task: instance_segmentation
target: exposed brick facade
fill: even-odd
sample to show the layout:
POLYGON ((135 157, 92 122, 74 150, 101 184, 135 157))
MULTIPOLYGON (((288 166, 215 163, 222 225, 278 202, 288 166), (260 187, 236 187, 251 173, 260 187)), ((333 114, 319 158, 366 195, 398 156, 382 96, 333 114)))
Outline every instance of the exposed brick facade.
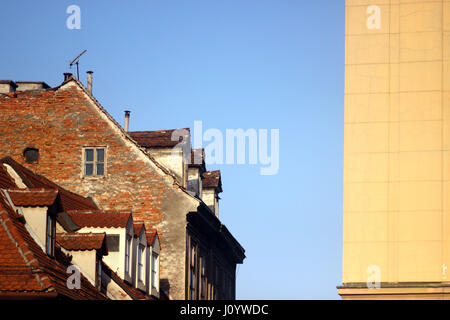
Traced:
POLYGON ((149 154, 132 140, 76 79, 70 79, 59 87, 47 90, 38 90, 0 94, 0 157, 9 156, 35 172, 43 175, 71 191, 93 199, 101 210, 132 210, 134 218, 144 222, 147 230, 157 228, 161 243, 161 281, 168 284, 170 297, 176 299, 184 299, 186 290, 186 217, 188 213, 197 211, 201 201, 185 192, 176 181, 175 177, 153 160, 149 154), (105 166, 105 176, 95 177, 83 177, 83 151, 84 147, 104 147, 106 151, 105 166), (28 148, 39 149, 39 160, 35 163, 26 163, 23 152, 28 148))
POLYGON ((185 217, 188 212, 196 210, 195 199, 191 199, 174 184, 174 179, 157 168, 139 148, 125 138, 125 134, 96 106, 76 81, 71 80, 55 90, 29 91, 0 95, 0 156, 9 156, 30 169, 45 176, 73 192, 92 197, 99 207, 105 210, 130 210, 130 204, 136 219, 144 221, 147 228, 156 227, 161 238, 161 244, 164 250, 161 255, 161 278, 168 278, 171 287, 170 294, 175 298, 184 298, 184 278, 175 274, 181 272, 179 258, 185 256, 185 217), (83 177, 83 169, 82 148, 89 146, 106 146, 106 175, 102 177, 83 177), (23 154, 24 150, 31 147, 39 150, 39 159, 37 163, 26 163, 23 154), (171 265, 178 265, 177 270, 166 269, 171 265), (176 224, 160 223, 176 220, 176 224), (172 215, 164 219, 163 214, 172 215))

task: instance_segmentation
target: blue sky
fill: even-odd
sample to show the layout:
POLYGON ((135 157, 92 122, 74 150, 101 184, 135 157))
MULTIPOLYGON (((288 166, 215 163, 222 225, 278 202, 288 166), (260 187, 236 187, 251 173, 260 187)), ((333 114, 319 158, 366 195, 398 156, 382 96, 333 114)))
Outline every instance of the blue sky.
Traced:
POLYGON ((278 175, 260 176, 259 165, 210 165, 209 170, 222 170, 223 189, 220 212, 221 219, 245 248, 247 257, 237 271, 237 299, 338 299, 336 287, 341 282, 342 226, 342 170, 343 148, 345 0, 218 0, 74 1, 3 1, 0 6, 0 79, 44 81, 51 86, 58 86, 63 80, 63 72, 77 71, 68 67, 69 61, 84 49, 88 50, 80 61, 80 79, 85 82, 87 70, 94 70, 93 94, 118 122, 123 124, 123 110, 131 110, 130 130, 151 130, 192 127, 195 120, 202 120, 204 129, 217 128, 225 134, 225 129, 280 129, 280 165, 278 175), (66 28, 67 7, 74 4, 81 8, 81 30, 66 28))

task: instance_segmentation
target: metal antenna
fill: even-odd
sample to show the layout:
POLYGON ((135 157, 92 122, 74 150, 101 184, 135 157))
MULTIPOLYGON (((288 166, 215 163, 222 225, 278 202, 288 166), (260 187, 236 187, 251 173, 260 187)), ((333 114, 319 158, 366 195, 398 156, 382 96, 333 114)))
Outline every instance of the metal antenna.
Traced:
POLYGON ((77 68, 77 79, 79 79, 79 60, 82 55, 86 52, 88 51, 86 50, 83 51, 69 63, 70 68, 72 68, 73 64, 76 64, 77 68))

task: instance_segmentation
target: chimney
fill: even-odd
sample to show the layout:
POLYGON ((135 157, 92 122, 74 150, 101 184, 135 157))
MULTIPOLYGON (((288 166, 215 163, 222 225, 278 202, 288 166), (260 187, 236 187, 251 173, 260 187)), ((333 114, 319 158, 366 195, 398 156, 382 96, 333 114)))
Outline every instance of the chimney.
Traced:
POLYGON ((15 92, 17 87, 17 85, 14 81, 8 80, 0 80, 0 93, 6 93, 15 92))
POLYGON ((124 129, 127 133, 129 129, 129 127, 130 111, 126 110, 125 111, 125 118, 124 129))
POLYGON ((67 81, 73 77, 72 73, 64 73, 64 82, 67 81))
POLYGON ((215 171, 211 171, 203 172, 202 177, 202 199, 205 204, 210 208, 217 218, 219 218, 219 202, 220 198, 219 195, 222 191, 221 174, 219 169, 215 171))
POLYGON ((93 71, 87 71, 87 86, 88 86, 87 88, 90 94, 92 95, 92 77, 93 71))

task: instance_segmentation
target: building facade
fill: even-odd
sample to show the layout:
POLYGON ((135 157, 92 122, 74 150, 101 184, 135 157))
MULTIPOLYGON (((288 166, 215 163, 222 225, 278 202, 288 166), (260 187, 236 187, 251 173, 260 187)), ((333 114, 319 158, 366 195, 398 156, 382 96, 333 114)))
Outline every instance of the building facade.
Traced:
POLYGON ((337 288, 343 299, 382 298, 429 298, 450 298, 450 200, 450 60, 450 2, 441 0, 430 1, 420 0, 346 0, 345 106, 343 260, 342 285, 337 288))
MULTIPOLYGON (((17 90, 18 85, 12 81, 0 81, 0 153, 11 157, 26 167, 49 178, 68 190, 92 199, 101 210, 131 210, 134 220, 143 222, 146 230, 157 229, 161 248, 160 264, 161 284, 160 288, 171 299, 201 298, 201 296, 189 296, 189 279, 190 269, 188 259, 190 250, 188 230, 203 226, 203 230, 196 229, 197 234, 203 234, 210 256, 221 263, 223 272, 213 273, 218 275, 226 274, 235 281, 235 265, 243 262, 245 255, 242 247, 204 202, 200 193, 189 190, 188 183, 189 164, 185 159, 191 158, 190 135, 186 136, 187 148, 182 148, 180 152, 166 152, 165 148, 173 149, 173 144, 167 147, 164 143, 171 135, 163 137, 162 144, 147 145, 145 139, 141 141, 118 124, 83 85, 80 81, 69 74, 65 74, 64 83, 53 89, 39 81, 30 90, 30 81, 22 92, 17 90), (188 224, 188 217, 194 217, 196 224, 188 224)), ((234 298, 235 283, 222 280, 228 276, 219 276, 221 291, 226 292, 230 291, 225 285, 231 287, 231 295, 209 295, 208 298, 222 297, 234 298)), ((201 268, 196 267, 195 281, 201 278, 201 268)), ((215 283, 210 275, 211 286, 215 283)))

